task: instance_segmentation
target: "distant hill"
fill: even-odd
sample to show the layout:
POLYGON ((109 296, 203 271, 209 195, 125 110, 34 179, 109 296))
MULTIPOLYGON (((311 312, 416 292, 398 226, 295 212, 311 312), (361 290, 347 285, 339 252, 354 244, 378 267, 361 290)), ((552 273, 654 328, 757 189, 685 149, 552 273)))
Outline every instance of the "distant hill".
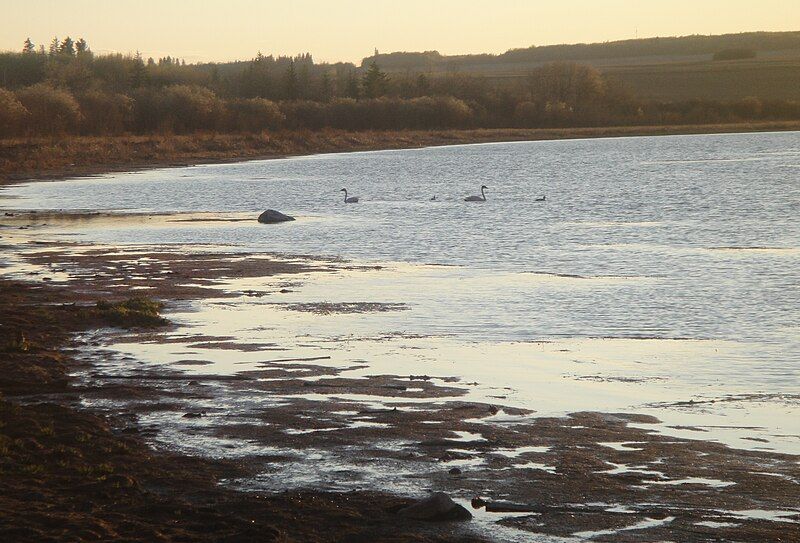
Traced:
POLYGON ((444 69, 463 68, 473 66, 570 61, 585 62, 632 58, 663 57, 683 57, 703 55, 711 56, 725 50, 751 50, 757 52, 800 51, 800 32, 749 32, 745 33, 709 36, 699 35, 676 37, 636 39, 587 44, 564 44, 512 49, 502 54, 442 55, 437 51, 415 52, 398 52, 374 55, 363 59, 362 67, 375 60, 386 71, 440 71, 444 69))
POLYGON ((738 34, 639 39, 590 44, 554 45, 510 50, 502 54, 442 55, 436 51, 380 54, 363 59, 362 67, 375 60, 382 70, 392 73, 424 73, 433 77, 460 74, 478 76, 499 85, 523 84, 534 69, 550 62, 574 62, 591 65, 641 99, 670 101, 696 99, 719 100, 736 100, 752 96, 767 99, 800 101, 800 32, 750 32, 738 34))

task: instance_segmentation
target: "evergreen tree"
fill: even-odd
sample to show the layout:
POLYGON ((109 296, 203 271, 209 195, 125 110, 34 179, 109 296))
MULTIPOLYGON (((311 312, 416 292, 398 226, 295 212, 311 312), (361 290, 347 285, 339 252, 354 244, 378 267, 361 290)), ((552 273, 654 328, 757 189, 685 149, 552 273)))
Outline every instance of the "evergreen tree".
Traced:
POLYGON ((351 70, 348 75, 348 76, 345 88, 345 93, 347 97, 357 99, 360 97, 360 88, 358 79, 356 76, 355 72, 351 70))
POLYGON ((424 74, 419 74, 416 81, 416 92, 417 96, 427 96, 430 89, 430 85, 427 78, 424 74))
POLYGON ((299 97, 305 99, 309 98, 310 84, 310 80, 309 67, 307 63, 303 63, 300 67, 299 74, 298 89, 298 93, 299 97))
POLYGON ((75 44, 76 53, 79 57, 91 53, 88 47, 88 43, 81 37, 75 44))
POLYGON ((285 87, 286 95, 289 100, 296 100, 298 96, 298 79, 294 60, 291 58, 285 76, 285 87))
POLYGON ((376 98, 385 94, 388 80, 386 73, 381 71, 376 62, 372 61, 362 79, 362 86, 364 94, 367 98, 376 98))
POLYGON ((30 54, 35 52, 35 46, 29 37, 25 40, 22 52, 26 54, 30 54))
POLYGON ((60 43, 58 37, 54 37, 52 41, 50 43, 48 50, 48 54, 51 56, 55 56, 59 51, 60 43))
POLYGON ((328 72, 324 72, 321 77, 320 82, 320 99, 324 102, 328 102, 332 99, 333 95, 333 83, 330 76, 328 72))
POLYGON ((131 76, 131 87, 136 88, 144 86, 147 80, 147 70, 140 52, 137 50, 134 60, 131 76))
POLYGON ((67 55, 74 56, 76 52, 74 42, 68 35, 59 46, 59 52, 67 55))

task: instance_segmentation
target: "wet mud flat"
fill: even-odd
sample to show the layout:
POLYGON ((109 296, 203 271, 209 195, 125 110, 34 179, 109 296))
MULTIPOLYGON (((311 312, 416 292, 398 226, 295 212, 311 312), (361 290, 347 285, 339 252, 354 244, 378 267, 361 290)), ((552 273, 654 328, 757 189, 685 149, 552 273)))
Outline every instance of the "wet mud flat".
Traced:
MULTIPOLYGON (((72 374, 83 371, 76 338, 110 324, 85 308, 89 291, 76 292, 68 288, 0 279, 0 463, 0 537, 5 541, 272 541, 397 540, 444 541, 481 540, 465 532, 398 517, 395 513, 411 500, 377 492, 339 493, 287 489, 278 493, 240 492, 219 484, 223 480, 253 476, 252 465, 240 460, 220 460, 152 450, 130 413, 106 413, 85 407, 82 400, 96 388, 77 383, 72 374)), ((104 386, 108 396, 118 399, 162 396, 144 386, 104 386)))
MULTIPOLYGON (((171 306, 199 299, 243 295, 216 288, 220 279, 272 275, 286 277, 306 273, 336 273, 348 263, 156 247, 102 248, 28 239, 16 267, 36 283, 7 283, 2 300, 16 328, 47 321, 57 342, 31 334, 30 342, 50 346, 48 350, 12 354, 3 373, 4 408, 15 436, 40 468, 16 460, 20 470, 10 481, 30 491, 6 505, 14 525, 52 535, 59 523, 45 504, 55 498, 51 488, 61 464, 43 455, 59 447, 79 450, 84 465, 73 477, 93 477, 100 489, 88 500, 118 502, 127 491, 131 518, 157 495, 173 514, 159 517, 168 525, 177 506, 186 509, 187 525, 223 515, 219 529, 238 534, 251 518, 227 514, 230 510, 258 511, 277 536, 300 540, 374 539, 420 539, 484 537, 499 540, 534 540, 546 536, 615 541, 800 540, 800 464, 795 456, 765 451, 743 451, 712 442, 669 437, 638 426, 654 422, 651 416, 632 413, 574 413, 566 417, 539 417, 525 410, 467 399, 470 386, 455 375, 350 375, 353 370, 369 368, 369 359, 352 366, 327 365, 325 357, 300 357, 278 345, 245 343, 234 337, 184 333, 178 338, 163 330, 110 331, 100 322, 72 322, 74 310, 103 299, 120 299, 140 292, 171 306), (257 367, 225 374, 202 371, 211 362, 194 354, 169 366, 147 364, 116 352, 114 344, 123 341, 154 345, 176 343, 261 357, 257 367), (441 490, 473 508, 474 522, 443 528, 398 519, 394 512, 414 496, 441 490), (95 428, 88 434, 136 448, 133 456, 120 454, 104 472, 90 471, 102 462, 95 439, 64 441, 68 433, 54 428, 75 423, 95 428), (136 484, 111 477, 112 491, 105 482, 115 473, 130 473, 136 484), (41 418, 43 424, 20 423, 41 418)), ((325 304, 286 310, 331 313, 404 310, 395 304, 325 304)), ((95 522, 104 530, 109 521, 85 502, 77 522, 95 522)))

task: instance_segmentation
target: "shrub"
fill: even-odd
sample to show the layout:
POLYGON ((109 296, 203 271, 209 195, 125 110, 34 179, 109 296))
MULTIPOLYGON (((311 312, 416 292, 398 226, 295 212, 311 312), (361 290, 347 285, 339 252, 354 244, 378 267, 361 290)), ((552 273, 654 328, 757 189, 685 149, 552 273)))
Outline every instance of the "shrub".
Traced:
POLYGON ((433 97, 424 97, 412 99, 410 105, 425 116, 423 121, 426 121, 419 126, 425 128, 461 128, 472 124, 473 118, 473 112, 469 105, 462 100, 449 96, 435 96, 433 97))
POLYGON ((301 128, 318 129, 329 125, 326 114, 326 106, 320 103, 302 100, 304 101, 290 101, 282 102, 280 106, 281 112, 285 116, 287 126, 291 128, 301 128))
POLYGON ((160 91, 162 106, 162 128, 180 133, 189 132, 204 129, 213 129, 217 127, 224 111, 222 104, 213 91, 202 87, 190 85, 173 85, 160 91))
POLYGON ((751 49, 741 48, 734 48, 720 51, 716 53, 712 57, 714 61, 723 61, 734 60, 751 59, 756 57, 756 51, 751 49))
POLYGON ((735 116, 741 119, 750 120, 757 119, 762 116, 763 108, 763 104, 758 98, 752 97, 747 97, 731 104, 731 108, 735 116))
POLYGON ((133 110, 133 100, 129 97, 121 94, 107 93, 99 91, 90 91, 77 97, 82 113, 81 129, 82 133, 95 135, 118 134, 124 132, 131 125, 133 110))
POLYGON ((28 122, 28 131, 32 133, 54 135, 76 131, 81 117, 79 105, 73 96, 67 90, 55 88, 45 84, 41 83, 21 89, 17 93, 17 97, 24 107, 29 111, 30 115, 28 122))
POLYGON ((277 104, 269 100, 261 98, 232 100, 227 103, 226 127, 231 130, 258 132, 264 130, 280 128, 286 119, 277 104))
POLYGON ((29 112, 22 104, 13 93, 7 90, 0 88, 0 137, 9 137, 18 134, 26 118, 29 117, 29 112))
POLYGON ((539 107, 535 102, 529 101, 520 102, 515 109, 514 117, 515 119, 515 124, 522 127, 528 127, 537 126, 541 119, 541 112, 539 107))

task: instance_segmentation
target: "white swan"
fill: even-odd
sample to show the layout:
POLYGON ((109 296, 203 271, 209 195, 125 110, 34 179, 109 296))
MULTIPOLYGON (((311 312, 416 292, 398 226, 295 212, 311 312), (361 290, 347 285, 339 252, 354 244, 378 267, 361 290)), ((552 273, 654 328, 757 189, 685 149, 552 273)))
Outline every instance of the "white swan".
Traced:
POLYGON ((347 203, 358 203, 359 201, 359 197, 354 196, 352 197, 348 197, 347 194, 347 190, 344 188, 340 190, 345 193, 344 194, 344 202, 347 203))
POLYGON ((481 187, 481 196, 473 195, 475 196, 470 196, 464 199, 464 201, 469 202, 485 202, 486 200, 484 190, 488 188, 487 186, 483 185, 481 187))

